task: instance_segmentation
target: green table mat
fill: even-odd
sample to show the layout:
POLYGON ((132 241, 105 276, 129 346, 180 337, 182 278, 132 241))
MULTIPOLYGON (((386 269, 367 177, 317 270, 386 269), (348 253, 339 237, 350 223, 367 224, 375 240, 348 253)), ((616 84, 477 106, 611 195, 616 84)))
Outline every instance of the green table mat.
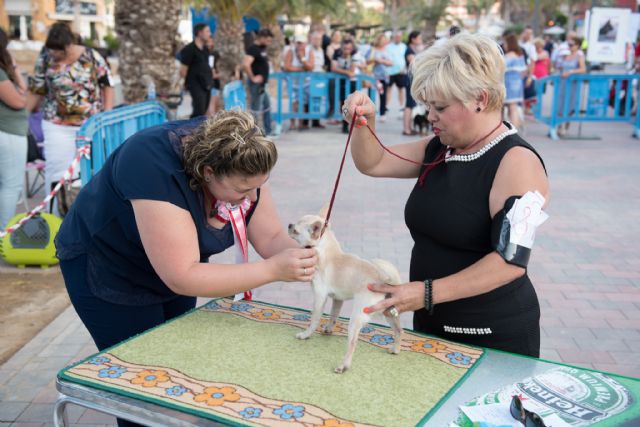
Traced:
MULTIPOLYGON (((387 353, 393 339, 389 327, 373 324, 363 327, 351 368, 341 375, 332 371, 340 362, 346 349, 348 319, 339 319, 332 335, 314 334, 309 340, 297 340, 294 335, 308 325, 310 314, 304 310, 253 301, 234 302, 227 299, 217 299, 180 317, 86 359, 61 371, 58 375, 65 380, 131 397, 233 425, 258 425, 273 426, 294 425, 336 427, 359 426, 413 426, 424 420, 433 409, 465 379, 483 355, 482 349, 451 342, 404 330, 400 355, 387 353)), ((328 320, 325 315, 320 327, 328 320)))

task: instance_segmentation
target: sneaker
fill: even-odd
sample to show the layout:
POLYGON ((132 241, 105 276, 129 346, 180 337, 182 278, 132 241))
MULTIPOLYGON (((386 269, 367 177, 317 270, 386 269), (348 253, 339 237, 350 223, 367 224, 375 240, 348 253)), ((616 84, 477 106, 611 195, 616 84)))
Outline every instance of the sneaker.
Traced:
POLYGON ((379 117, 378 120, 381 123, 385 123, 386 121, 386 117, 383 115, 379 117))

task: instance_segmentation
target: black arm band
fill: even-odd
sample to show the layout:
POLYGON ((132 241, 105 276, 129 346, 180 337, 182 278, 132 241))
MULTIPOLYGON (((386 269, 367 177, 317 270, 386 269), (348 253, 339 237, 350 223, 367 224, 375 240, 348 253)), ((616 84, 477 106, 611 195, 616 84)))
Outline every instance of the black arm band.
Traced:
POLYGON ((425 288, 424 301, 425 309, 429 315, 433 315, 434 310, 433 297, 433 293, 432 289, 433 279, 425 279, 424 282, 425 288))
POLYGON ((491 233, 491 241, 493 249, 508 263, 526 268, 528 264, 531 252, 530 248, 518 245, 510 242, 510 236, 511 224, 507 216, 507 214, 512 207, 515 201, 520 197, 512 196, 505 203, 504 208, 497 213, 492 220, 491 233))

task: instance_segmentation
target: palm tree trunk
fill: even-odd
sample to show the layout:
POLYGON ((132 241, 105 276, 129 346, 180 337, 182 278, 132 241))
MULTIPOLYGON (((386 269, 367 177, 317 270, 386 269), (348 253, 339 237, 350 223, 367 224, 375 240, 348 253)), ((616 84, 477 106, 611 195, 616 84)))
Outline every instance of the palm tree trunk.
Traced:
POLYGON ((278 24, 274 23, 275 24, 265 24, 265 27, 269 29, 274 36, 271 44, 268 48, 267 51, 269 59, 275 70, 276 71, 280 71, 281 66, 280 66, 283 60, 282 56, 283 54, 285 43, 284 41, 285 37, 278 24))
POLYGON ((216 44, 216 50, 220 53, 219 65, 219 69, 221 76, 221 84, 223 85, 232 80, 235 73, 236 66, 241 65, 243 61, 245 52, 243 40, 244 26, 240 19, 237 22, 218 16, 217 25, 215 36, 216 44))
POLYGON ((120 40, 119 55, 119 73, 122 81, 124 98, 126 102, 131 103, 139 102, 145 99, 149 80, 153 80, 159 95, 172 93, 176 91, 180 81, 177 71, 175 56, 177 48, 177 33, 180 11, 180 0, 117 0, 115 10, 115 21, 116 31, 120 40))
POLYGON ((512 22, 511 18, 511 14, 512 8, 511 0, 503 0, 500 4, 500 10, 502 19, 504 20, 506 25, 509 26, 512 22))

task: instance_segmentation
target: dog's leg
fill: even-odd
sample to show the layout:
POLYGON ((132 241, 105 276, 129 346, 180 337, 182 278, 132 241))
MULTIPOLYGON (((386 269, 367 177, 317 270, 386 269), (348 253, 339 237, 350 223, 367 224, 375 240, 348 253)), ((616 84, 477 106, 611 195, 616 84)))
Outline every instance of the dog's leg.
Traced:
POLYGON ((323 334, 331 334, 334 328, 341 309, 343 304, 343 300, 339 300, 332 297, 333 302, 332 303, 331 313, 329 322, 326 324, 322 331, 323 334))
POLYGON ((335 373, 342 373, 350 367, 361 329, 366 324, 371 320, 369 315, 362 312, 363 307, 360 307, 356 304, 354 304, 354 310, 351 317, 349 325, 348 336, 347 350, 343 358, 341 365, 335 369, 335 373))
POLYGON ((392 347, 388 351, 392 354, 399 354, 400 350, 401 343, 402 329, 400 322, 400 317, 394 317, 385 315, 386 319, 393 330, 394 342, 392 347))
POLYGON ((327 294, 314 293, 314 306, 312 312, 310 324, 308 328, 304 331, 296 334, 296 338, 301 339, 307 339, 313 334, 317 327, 320 321, 325 303, 327 298, 327 294))

